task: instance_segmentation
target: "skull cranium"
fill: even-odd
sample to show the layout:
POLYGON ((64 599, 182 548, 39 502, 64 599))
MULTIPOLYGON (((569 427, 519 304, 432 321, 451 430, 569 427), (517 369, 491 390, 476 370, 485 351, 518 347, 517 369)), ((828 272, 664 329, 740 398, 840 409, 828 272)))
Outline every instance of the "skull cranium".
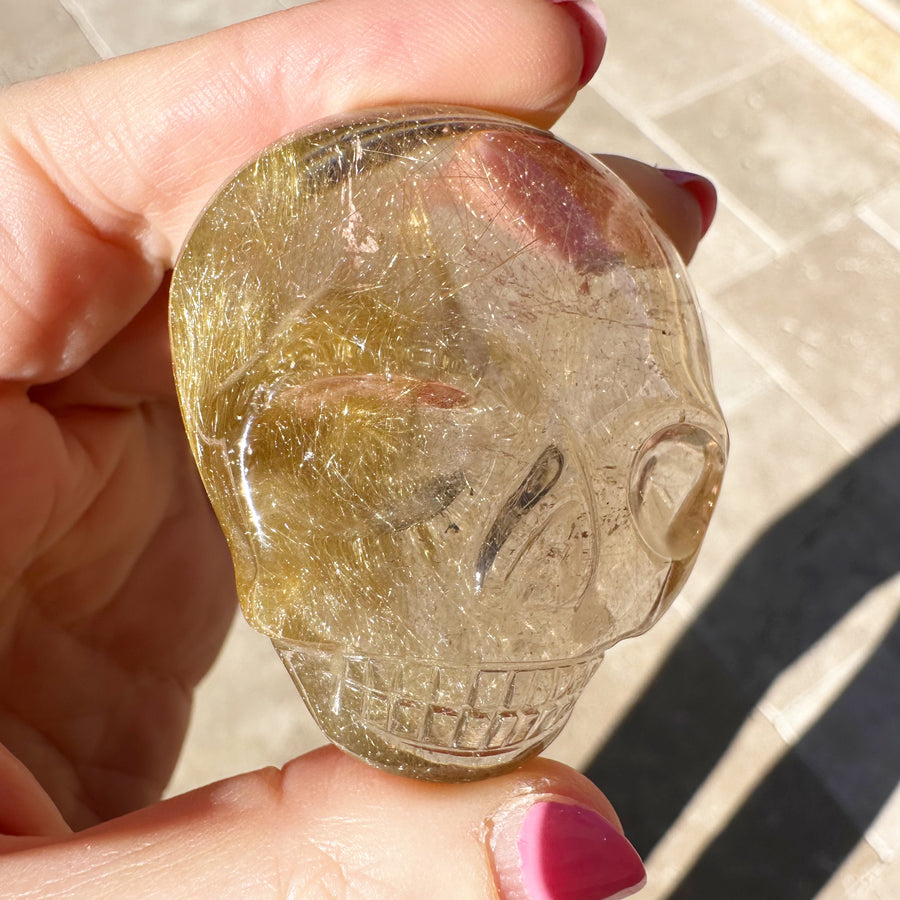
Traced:
POLYGON ((328 737, 375 764, 424 778, 459 781, 494 773, 538 752, 557 734, 609 645, 647 629, 670 604, 695 560, 720 486, 728 438, 710 383, 701 325, 683 263, 637 199, 604 167, 547 134, 517 122, 469 110, 434 108, 359 114, 283 139, 241 170, 212 200, 185 245, 172 281, 171 327, 177 381, 188 434, 206 487, 231 547, 242 605, 249 622, 270 637, 328 737))

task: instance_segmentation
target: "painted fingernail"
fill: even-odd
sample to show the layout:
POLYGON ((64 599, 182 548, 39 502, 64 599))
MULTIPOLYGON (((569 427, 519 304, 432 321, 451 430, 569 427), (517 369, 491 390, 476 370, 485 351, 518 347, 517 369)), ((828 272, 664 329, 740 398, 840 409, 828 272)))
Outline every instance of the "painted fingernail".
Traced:
POLYGON ((607 26, 605 17, 601 9, 591 0, 551 0, 565 8, 578 24, 583 46, 583 66, 578 86, 586 85, 598 70, 605 50, 607 38, 607 26))
POLYGON ((713 183, 704 177, 695 173, 660 168, 660 173, 679 186, 690 192, 698 203, 701 212, 702 230, 701 236, 706 234, 710 227, 714 218, 717 206, 717 192, 713 183))
POLYGON ((646 882, 645 870, 639 856, 629 842, 611 823, 594 811, 561 798, 547 798, 503 812, 492 821, 489 842, 498 890, 502 900, 619 900, 640 890, 646 882))

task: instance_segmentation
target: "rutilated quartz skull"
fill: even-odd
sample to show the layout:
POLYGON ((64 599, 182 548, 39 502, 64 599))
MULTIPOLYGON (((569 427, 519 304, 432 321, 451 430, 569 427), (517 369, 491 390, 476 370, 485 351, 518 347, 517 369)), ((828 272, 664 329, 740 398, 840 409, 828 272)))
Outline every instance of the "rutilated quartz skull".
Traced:
POLYGON ((238 172, 211 201, 185 243, 171 285, 171 333, 178 390, 191 447, 231 550, 243 612, 254 627, 270 637, 320 727, 334 743, 380 767, 427 780, 464 781, 503 771, 539 752, 557 735, 608 647, 649 628, 670 604, 693 566, 719 490, 727 448, 726 430, 712 389, 700 320, 682 260, 633 194, 603 165, 533 126, 478 111, 438 107, 382 110, 335 119, 276 143, 238 172))

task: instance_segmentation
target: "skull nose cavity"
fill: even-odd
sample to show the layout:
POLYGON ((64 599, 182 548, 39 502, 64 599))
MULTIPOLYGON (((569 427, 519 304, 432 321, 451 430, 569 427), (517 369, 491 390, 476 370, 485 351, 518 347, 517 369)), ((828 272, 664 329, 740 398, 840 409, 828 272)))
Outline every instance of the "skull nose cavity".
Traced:
POLYGON ((661 429, 645 441, 635 458, 630 479, 629 506, 639 534, 650 549, 664 558, 675 560, 687 559, 697 552, 705 534, 718 496, 724 470, 725 454, 718 441, 703 428, 689 423, 681 423, 661 429))
POLYGON ((505 502, 500 512, 494 521, 482 546, 476 567, 476 585, 480 588, 483 584, 487 573, 493 565, 500 551, 521 519, 544 497, 550 492, 559 480, 565 465, 565 456, 556 446, 551 445, 545 448, 515 491, 505 502))

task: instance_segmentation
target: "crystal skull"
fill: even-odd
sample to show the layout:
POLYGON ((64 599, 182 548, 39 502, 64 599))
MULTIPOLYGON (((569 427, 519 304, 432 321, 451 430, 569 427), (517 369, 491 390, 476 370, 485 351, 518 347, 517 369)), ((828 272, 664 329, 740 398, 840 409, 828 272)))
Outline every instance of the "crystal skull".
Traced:
POLYGON ((473 110, 432 107, 378 110, 327 121, 272 145, 239 171, 212 199, 187 239, 172 277, 170 323, 176 381, 190 445, 231 551, 243 613, 255 628, 269 636, 321 729, 334 743, 378 766, 421 779, 462 782, 506 770, 537 753, 557 735, 609 646, 648 629, 669 606, 693 566, 717 498, 727 451, 727 433, 712 387, 700 318, 683 262, 637 198, 604 166, 545 132, 510 119, 473 110))

